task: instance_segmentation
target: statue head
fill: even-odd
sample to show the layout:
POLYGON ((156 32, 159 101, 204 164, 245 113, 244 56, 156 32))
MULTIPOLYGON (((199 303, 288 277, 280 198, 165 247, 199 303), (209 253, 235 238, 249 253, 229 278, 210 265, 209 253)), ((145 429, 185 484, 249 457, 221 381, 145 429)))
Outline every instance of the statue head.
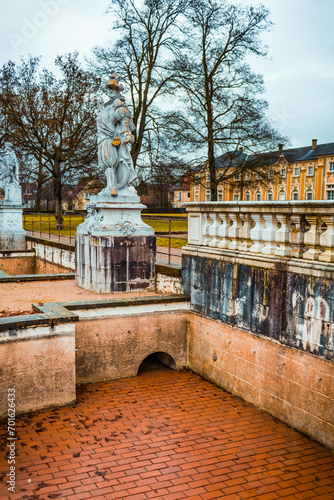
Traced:
POLYGON ((119 84, 119 77, 117 73, 116 72, 112 74, 111 74, 108 82, 106 82, 106 89, 110 89, 115 91, 118 92, 120 92, 125 89, 124 88, 122 84, 119 84))

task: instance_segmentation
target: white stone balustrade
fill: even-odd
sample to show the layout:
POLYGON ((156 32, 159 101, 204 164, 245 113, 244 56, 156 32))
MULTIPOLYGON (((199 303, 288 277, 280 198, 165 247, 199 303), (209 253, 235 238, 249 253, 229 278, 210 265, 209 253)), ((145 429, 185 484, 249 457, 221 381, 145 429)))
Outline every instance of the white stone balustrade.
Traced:
POLYGON ((334 201, 319 201, 245 202, 193 202, 185 204, 189 217, 189 232, 188 245, 215 248, 226 251, 261 254, 278 258, 294 258, 315 261, 334 262, 334 201))

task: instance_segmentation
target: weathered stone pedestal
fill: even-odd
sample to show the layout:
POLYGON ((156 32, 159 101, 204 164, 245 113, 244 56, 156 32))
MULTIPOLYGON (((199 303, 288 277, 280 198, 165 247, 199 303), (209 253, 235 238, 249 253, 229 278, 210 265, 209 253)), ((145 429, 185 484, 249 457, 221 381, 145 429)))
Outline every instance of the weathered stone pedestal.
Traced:
POLYGON ((26 233, 22 225, 22 218, 23 208, 21 198, 21 187, 15 184, 6 186, 6 198, 0 202, 0 250, 22 250, 26 249, 26 239, 25 237, 26 233), (10 194, 10 200, 8 199, 10 194))
POLYGON ((117 200, 109 195, 103 192, 93 197, 87 207, 88 213, 85 222, 78 227, 75 244, 76 258, 76 284, 81 287, 99 293, 105 293, 138 290, 142 290, 153 285, 154 271, 156 256, 156 240, 153 229, 141 220, 141 210, 146 207, 141 204, 138 196, 134 194, 129 196, 117 196, 117 200))

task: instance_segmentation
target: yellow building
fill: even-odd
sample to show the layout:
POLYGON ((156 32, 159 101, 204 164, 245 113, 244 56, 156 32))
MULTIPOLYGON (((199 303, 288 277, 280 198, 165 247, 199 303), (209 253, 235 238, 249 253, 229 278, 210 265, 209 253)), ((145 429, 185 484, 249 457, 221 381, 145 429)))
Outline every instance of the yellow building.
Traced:
MULTIPOLYGON (((268 201, 291 200, 334 200, 334 143, 318 145, 316 140, 312 140, 312 145, 300 148, 284 149, 280 144, 277 152, 248 156, 241 150, 233 155, 227 153, 216 159, 217 178, 222 177, 222 181, 218 186, 218 201, 268 201)), ((191 201, 210 201, 209 173, 206 166, 195 176, 196 180, 191 183, 191 201)))

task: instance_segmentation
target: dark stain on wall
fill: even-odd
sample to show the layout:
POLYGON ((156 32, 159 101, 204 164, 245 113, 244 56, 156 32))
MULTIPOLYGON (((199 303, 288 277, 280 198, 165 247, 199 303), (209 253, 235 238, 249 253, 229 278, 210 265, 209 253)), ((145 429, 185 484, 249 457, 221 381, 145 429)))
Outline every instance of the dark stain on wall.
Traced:
POLYGON ((326 278, 316 277, 287 272, 284 266, 277 266, 273 270, 234 262, 184 255, 182 261, 182 277, 185 294, 191 296, 191 310, 248 331, 268 337, 286 345, 293 347, 330 359, 334 359, 334 280, 326 278))

